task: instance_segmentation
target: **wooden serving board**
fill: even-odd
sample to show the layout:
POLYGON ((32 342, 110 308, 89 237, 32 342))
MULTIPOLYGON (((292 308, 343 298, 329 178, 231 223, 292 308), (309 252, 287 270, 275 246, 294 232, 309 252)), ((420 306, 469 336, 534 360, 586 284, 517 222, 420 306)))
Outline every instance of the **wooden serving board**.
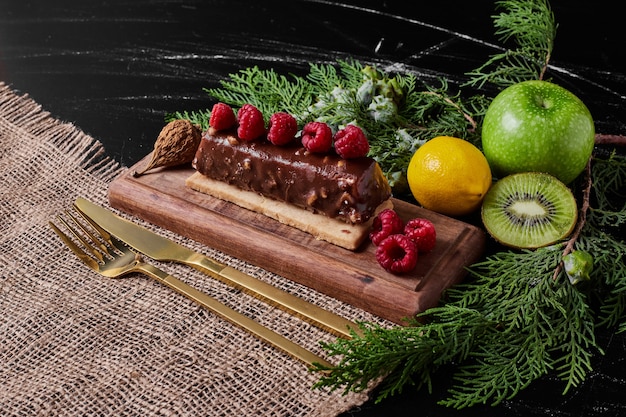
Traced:
POLYGON ((354 252, 314 238, 306 233, 228 202, 191 190, 185 186, 185 179, 194 173, 191 167, 160 170, 134 178, 131 173, 148 162, 149 155, 110 184, 108 195, 111 206, 130 214, 248 262, 399 324, 405 324, 404 318, 414 315, 436 305, 445 289, 462 280, 466 273, 465 268, 478 260, 484 251, 485 234, 480 228, 424 209, 397 199, 393 201, 395 209, 405 221, 415 217, 427 218, 434 223, 437 233, 436 249, 427 254, 420 255, 416 269, 409 274, 397 276, 383 270, 375 259, 375 246, 368 241, 354 252))

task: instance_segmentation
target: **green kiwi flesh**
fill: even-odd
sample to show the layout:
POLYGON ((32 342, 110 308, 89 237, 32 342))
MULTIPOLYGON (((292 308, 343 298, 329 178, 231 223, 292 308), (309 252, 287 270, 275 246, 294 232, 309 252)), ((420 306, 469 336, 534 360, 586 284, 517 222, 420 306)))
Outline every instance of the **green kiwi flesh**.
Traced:
POLYGON ((552 175, 536 172, 527 172, 510 175, 499 180, 492 186, 486 195, 482 204, 481 214, 483 223, 489 234, 496 240, 504 245, 515 248, 538 248, 552 244, 567 237, 575 227, 578 212, 576 200, 568 187, 552 175))

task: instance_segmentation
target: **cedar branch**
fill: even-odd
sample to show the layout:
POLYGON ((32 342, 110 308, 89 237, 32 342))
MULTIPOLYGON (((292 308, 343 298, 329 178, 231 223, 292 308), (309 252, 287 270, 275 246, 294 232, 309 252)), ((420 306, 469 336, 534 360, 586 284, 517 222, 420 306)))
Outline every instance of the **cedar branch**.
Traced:
POLYGON ((448 97, 442 95, 433 91, 424 91, 423 94, 428 94, 436 96, 442 99, 461 113, 471 126, 471 131, 475 131, 477 127, 477 123, 472 117, 472 116, 463 111, 463 109, 456 103, 448 97))
POLYGON ((595 144, 600 145, 609 145, 626 146, 626 135, 602 134, 599 133, 595 135, 595 141, 594 139, 595 144))
MULTIPOLYGON (((580 217, 575 229, 569 240, 567 242, 562 254, 563 258, 574 250, 574 246, 582 231, 586 222, 587 212, 590 205, 590 197, 592 185, 591 167, 592 157, 590 157, 587 163, 585 170, 586 181, 583 191, 583 199, 580 211, 580 217)), ((596 134, 594 141, 596 145, 607 145, 626 146, 626 136, 622 135, 606 134, 596 134)), ((563 262, 561 261, 555 269, 553 279, 556 280, 563 268, 563 262)))
MULTIPOLYGON (((586 223, 587 214, 590 204, 590 198, 592 185, 591 166, 592 157, 590 157, 585 168, 585 185, 583 190, 582 203, 579 213, 580 213, 576 227, 570 238, 567 242, 562 254, 562 258, 572 252, 575 244, 579 237, 586 223)), ((561 261, 554 270, 553 280, 556 280, 563 268, 563 262, 561 261)))

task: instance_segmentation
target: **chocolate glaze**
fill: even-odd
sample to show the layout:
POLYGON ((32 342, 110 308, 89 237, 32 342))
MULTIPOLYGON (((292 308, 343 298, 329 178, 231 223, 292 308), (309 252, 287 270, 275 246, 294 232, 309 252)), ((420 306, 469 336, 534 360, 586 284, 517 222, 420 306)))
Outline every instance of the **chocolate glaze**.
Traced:
POLYGON ((321 155, 306 152, 299 141, 294 141, 292 145, 280 146, 273 145, 263 138, 248 142, 238 139, 234 131, 217 131, 210 129, 205 132, 192 164, 196 170, 207 177, 234 185, 242 189, 256 191, 267 197, 287 202, 305 209, 354 224, 363 223, 371 217, 377 207, 391 196, 391 189, 376 161, 368 157, 344 159, 333 153, 321 155))

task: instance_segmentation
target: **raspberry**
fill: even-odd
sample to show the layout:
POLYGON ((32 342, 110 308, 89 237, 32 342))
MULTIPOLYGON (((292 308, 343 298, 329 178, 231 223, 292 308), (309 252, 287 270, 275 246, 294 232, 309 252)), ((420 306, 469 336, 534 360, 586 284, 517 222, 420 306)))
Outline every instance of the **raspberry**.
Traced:
POLYGON ((415 218, 408 221, 404 229, 404 234, 416 243, 419 252, 429 252, 434 248, 436 241, 436 232, 435 227, 431 221, 421 218, 415 218))
POLYGON ((362 157, 367 155, 369 151, 369 143, 363 131, 358 126, 352 125, 347 125, 345 128, 337 132, 334 137, 335 145, 335 149, 337 153, 340 156, 345 159, 362 157))
POLYGON ((380 265, 389 272, 396 274, 406 273, 411 271, 416 267, 418 256, 418 250, 415 242, 405 235, 399 234, 393 234, 384 239, 379 245, 376 250, 375 256, 380 265))
POLYGON ((332 146, 332 131, 326 123, 313 121, 308 123, 303 127, 302 134, 302 143, 306 150, 313 153, 324 153, 329 152, 332 146))
POLYGON ((284 145, 292 141, 297 132, 298 128, 296 119, 290 114, 282 112, 279 112, 272 115, 269 121, 268 132, 267 137, 269 141, 275 145, 284 145))
POLYGON ((235 114, 232 108, 228 105, 224 103, 219 102, 214 105, 211 111, 209 122, 210 126, 217 130, 225 130, 230 128, 234 126, 237 122, 235 114))
POLYGON ((374 245, 379 245, 382 240, 393 234, 399 234, 403 232, 404 227, 404 223, 395 211, 391 209, 384 209, 373 219, 372 226, 369 236, 374 245))
POLYGON ((237 132, 240 139, 247 141, 251 141, 258 138, 265 133, 265 126, 262 113, 254 106, 250 104, 244 104, 239 110, 237 114, 239 125, 237 132))

